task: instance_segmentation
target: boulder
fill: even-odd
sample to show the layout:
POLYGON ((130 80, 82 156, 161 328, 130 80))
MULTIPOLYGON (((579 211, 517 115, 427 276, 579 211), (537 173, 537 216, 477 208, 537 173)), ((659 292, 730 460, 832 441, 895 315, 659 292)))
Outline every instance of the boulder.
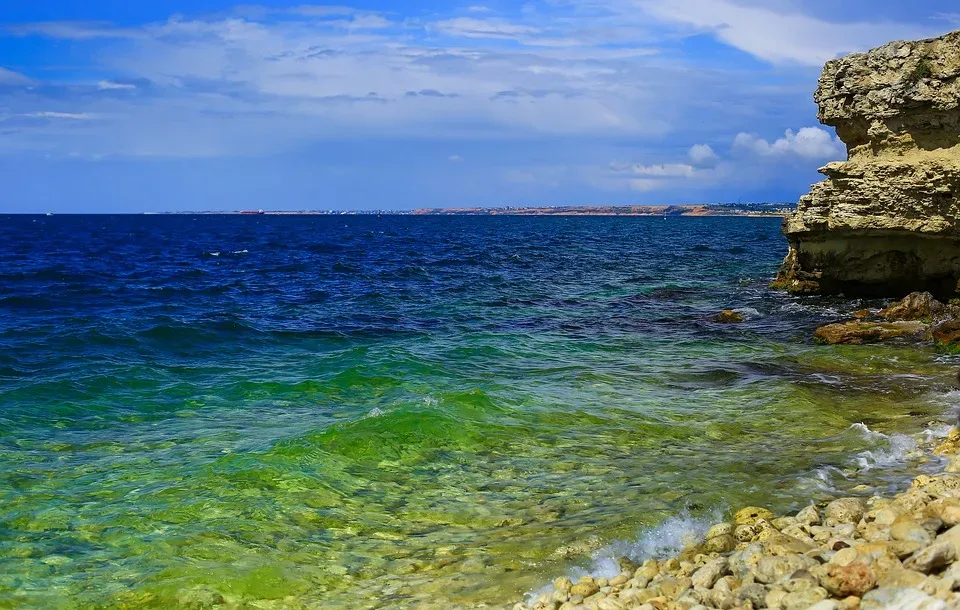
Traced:
POLYGON ((744 321, 744 317, 739 313, 733 310, 726 310, 717 314, 711 318, 712 321, 717 323, 726 324, 739 323, 744 321))
POLYGON ((814 335, 817 340, 828 345, 874 343, 892 339, 905 338, 919 340, 925 337, 929 327, 926 323, 915 321, 883 322, 855 321, 849 321, 826 325, 816 329, 814 335))
POLYGON ((944 304, 938 301, 928 292, 916 292, 878 312, 878 316, 889 321, 932 321, 945 312, 946 308, 944 304))

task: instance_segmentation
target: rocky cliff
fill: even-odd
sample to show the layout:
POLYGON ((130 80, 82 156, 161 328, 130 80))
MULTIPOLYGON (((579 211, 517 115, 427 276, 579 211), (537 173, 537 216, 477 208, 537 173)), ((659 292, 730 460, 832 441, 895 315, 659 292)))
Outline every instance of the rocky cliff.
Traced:
POLYGON ((830 163, 819 170, 829 179, 813 186, 810 193, 800 199, 797 212, 785 220, 783 230, 791 247, 774 286, 800 293, 897 296, 924 289, 944 299, 957 295, 960 276, 960 111, 960 31, 939 38, 913 42, 894 42, 865 53, 835 59, 825 65, 815 97, 821 123, 835 127, 848 152, 848 161, 830 163))

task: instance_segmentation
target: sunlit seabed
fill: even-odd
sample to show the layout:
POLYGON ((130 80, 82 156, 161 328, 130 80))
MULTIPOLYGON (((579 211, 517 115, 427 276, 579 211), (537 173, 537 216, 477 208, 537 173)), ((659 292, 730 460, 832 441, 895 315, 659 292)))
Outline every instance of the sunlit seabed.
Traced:
POLYGON ((567 570, 607 568, 618 553, 642 558, 678 543, 682 533, 747 502, 785 511, 866 485, 870 492, 898 489, 920 468, 912 434, 942 432, 960 395, 952 393, 956 361, 925 348, 900 346, 822 347, 808 341, 812 328, 865 305, 856 301, 792 298, 765 289, 783 253, 776 221, 763 219, 331 218, 53 217, 27 227, 25 218, 6 219, 0 239, 13 245, 0 259, 0 608, 199 607, 218 600, 264 608, 398 608, 504 606, 567 570), (710 315, 726 307, 741 308, 748 321, 732 327, 711 323, 710 315))

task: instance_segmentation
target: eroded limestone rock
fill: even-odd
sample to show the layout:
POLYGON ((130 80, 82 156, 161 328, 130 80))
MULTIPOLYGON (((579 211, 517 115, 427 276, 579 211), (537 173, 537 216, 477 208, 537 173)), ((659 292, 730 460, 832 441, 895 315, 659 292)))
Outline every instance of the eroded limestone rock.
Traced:
POLYGON ((797 213, 785 220, 784 230, 791 247, 775 285, 797 293, 844 293, 848 295, 901 296, 913 291, 928 291, 941 298, 955 295, 960 274, 960 47, 960 31, 939 38, 912 42, 894 42, 873 50, 830 61, 825 66, 815 95, 821 123, 835 127, 848 152, 847 161, 829 163, 819 171, 828 177, 799 201, 797 213))

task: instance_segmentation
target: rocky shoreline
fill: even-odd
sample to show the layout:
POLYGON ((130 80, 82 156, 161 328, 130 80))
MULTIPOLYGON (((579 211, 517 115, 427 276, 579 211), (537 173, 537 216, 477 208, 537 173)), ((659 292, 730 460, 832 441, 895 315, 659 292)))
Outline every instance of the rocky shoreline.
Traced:
POLYGON ((916 477, 907 491, 890 497, 840 498, 822 505, 812 505, 791 516, 777 516, 763 507, 746 507, 735 512, 729 522, 715 524, 702 540, 696 540, 674 557, 634 564, 626 558, 618 561, 622 573, 612 578, 585 576, 575 583, 566 577, 556 578, 552 587, 529 602, 516 604, 513 610, 747 610, 762 608, 793 610, 812 608, 819 610, 941 610, 960 607, 960 429, 954 428, 940 445, 929 449, 947 463, 943 473, 916 477))

